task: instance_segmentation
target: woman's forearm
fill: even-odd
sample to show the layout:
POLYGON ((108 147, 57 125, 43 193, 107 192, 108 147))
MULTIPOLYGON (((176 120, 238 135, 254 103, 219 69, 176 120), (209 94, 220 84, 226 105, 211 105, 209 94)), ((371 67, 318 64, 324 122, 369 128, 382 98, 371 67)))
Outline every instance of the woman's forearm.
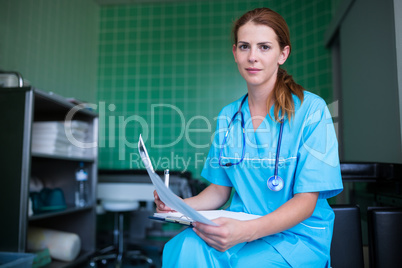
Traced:
POLYGON ((294 195, 295 196, 276 210, 271 213, 256 220, 250 221, 245 228, 249 233, 249 237, 248 241, 253 241, 260 238, 287 230, 298 224, 311 216, 315 208, 318 197, 318 193, 302 193, 294 195))
POLYGON ((184 199, 184 202, 196 210, 206 210, 217 209, 226 203, 230 196, 231 191, 231 187, 222 186, 214 184, 211 184, 206 188, 199 194, 195 196, 190 198, 184 199))

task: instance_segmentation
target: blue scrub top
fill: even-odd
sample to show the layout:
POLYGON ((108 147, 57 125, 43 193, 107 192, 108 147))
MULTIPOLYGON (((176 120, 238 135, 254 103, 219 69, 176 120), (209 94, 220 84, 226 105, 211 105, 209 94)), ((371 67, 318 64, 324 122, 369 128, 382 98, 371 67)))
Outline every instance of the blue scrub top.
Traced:
POLYGON ((229 161, 233 163, 238 162, 241 157, 243 143, 240 116, 232 123, 227 139, 226 145, 222 146, 224 137, 232 117, 238 110, 243 97, 223 108, 218 117, 215 137, 201 175, 212 183, 225 186, 234 187, 235 191, 229 210, 260 215, 265 215, 275 210, 298 193, 309 192, 319 192, 319 198, 312 216, 294 227, 283 232, 262 238, 279 252, 291 266, 310 265, 314 267, 324 267, 330 264, 330 246, 332 237, 334 214, 326 199, 334 196, 341 192, 343 188, 341 177, 337 141, 332 119, 324 100, 313 93, 305 91, 303 103, 294 94, 295 113, 291 120, 284 120, 282 141, 280 150, 278 174, 284 181, 284 188, 277 192, 271 191, 267 186, 267 179, 274 174, 276 152, 280 127, 280 123, 274 120, 274 107, 258 128, 254 131, 247 98, 241 109, 244 115, 246 143, 244 160, 238 165, 223 167, 219 165, 219 156, 222 148, 222 164, 229 161))

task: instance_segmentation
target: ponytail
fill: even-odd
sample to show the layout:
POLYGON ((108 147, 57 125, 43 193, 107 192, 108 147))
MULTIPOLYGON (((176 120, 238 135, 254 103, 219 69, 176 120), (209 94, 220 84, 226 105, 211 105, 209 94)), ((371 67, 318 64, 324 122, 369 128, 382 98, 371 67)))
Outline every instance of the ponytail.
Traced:
POLYGON ((278 69, 277 80, 273 91, 274 109, 274 115, 276 121, 280 121, 282 117, 287 116, 290 120, 295 112, 295 107, 293 99, 292 94, 296 95, 303 103, 304 95, 304 88, 293 80, 292 76, 287 73, 285 69, 280 68, 278 69))

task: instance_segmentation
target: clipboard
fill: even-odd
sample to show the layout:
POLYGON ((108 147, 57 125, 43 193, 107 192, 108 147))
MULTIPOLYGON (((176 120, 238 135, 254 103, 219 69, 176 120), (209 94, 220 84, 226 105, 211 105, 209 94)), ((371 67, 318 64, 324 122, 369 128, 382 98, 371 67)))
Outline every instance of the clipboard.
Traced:
POLYGON ((152 216, 147 217, 152 220, 160 221, 168 223, 173 223, 182 225, 187 226, 192 228, 193 227, 192 222, 194 221, 186 219, 185 219, 182 217, 165 217, 167 218, 152 216))
POLYGON ((141 158, 144 164, 150 178, 152 182, 155 187, 159 197, 167 206, 196 221, 209 225, 218 226, 218 225, 205 217, 185 203, 185 202, 173 193, 162 181, 162 180, 154 170, 146 148, 141 136, 140 134, 138 145, 138 150, 141 158))
POLYGON ((254 220, 262 216, 240 212, 235 212, 224 210, 219 210, 197 211, 188 205, 181 199, 177 196, 163 183, 161 178, 156 174, 152 166, 152 163, 149 157, 144 143, 140 134, 138 146, 139 153, 148 173, 149 176, 161 200, 168 206, 178 212, 166 213, 155 213, 150 219, 174 223, 191 226, 194 221, 214 226, 220 226, 211 220, 221 217, 230 218, 240 220, 254 220))
MULTIPOLYGON (((257 219, 261 217, 260 215, 251 214, 242 212, 236 212, 224 210, 208 210, 204 211, 196 211, 206 218, 210 220, 216 219, 221 217, 230 218, 242 221, 252 220, 257 219)), ((154 213, 153 216, 149 216, 150 219, 160 221, 171 223, 175 223, 191 227, 193 227, 192 222, 193 224, 194 220, 178 212, 169 212, 165 213, 154 213)))

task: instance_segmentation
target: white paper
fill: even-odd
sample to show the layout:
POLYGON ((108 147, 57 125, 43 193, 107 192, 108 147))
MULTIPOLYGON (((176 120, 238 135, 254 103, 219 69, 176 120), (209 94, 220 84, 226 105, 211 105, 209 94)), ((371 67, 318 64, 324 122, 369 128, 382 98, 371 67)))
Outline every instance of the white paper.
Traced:
POLYGON ((141 134, 139 138, 138 147, 139 153, 149 175, 153 184, 155 187, 161 201, 165 203, 169 207, 179 212, 195 221, 210 225, 217 226, 218 225, 205 217, 189 206, 181 199, 177 196, 168 188, 164 184, 158 174, 155 173, 150 159, 141 136, 141 134))
MULTIPOLYGON (((262 216, 252 214, 248 214, 243 212, 235 212, 223 210, 209 210, 205 211, 196 211, 200 214, 206 218, 210 220, 216 219, 221 217, 230 218, 243 221, 249 220, 253 220, 261 217, 262 216)), ((192 218, 183 217, 183 214, 179 212, 171 212, 167 213, 154 213, 154 217, 166 219, 164 218, 178 218, 182 220, 182 221, 193 222, 192 218)))

